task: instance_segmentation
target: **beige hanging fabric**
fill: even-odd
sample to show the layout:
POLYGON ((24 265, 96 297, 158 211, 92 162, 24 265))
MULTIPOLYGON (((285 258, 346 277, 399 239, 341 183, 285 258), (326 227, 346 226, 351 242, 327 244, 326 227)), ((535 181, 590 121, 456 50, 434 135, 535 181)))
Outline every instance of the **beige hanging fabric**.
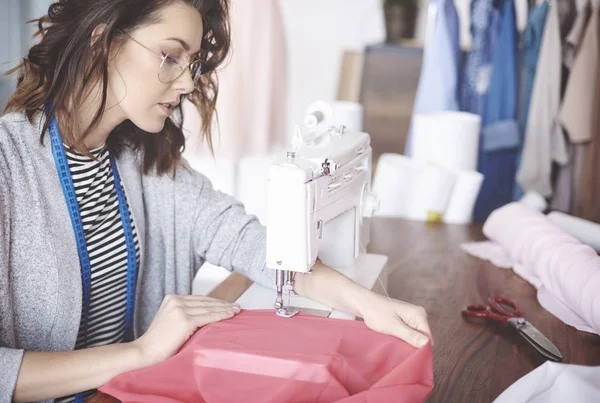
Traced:
MULTIPOLYGON (((214 124, 213 143, 216 157, 230 159, 235 161, 247 156, 264 156, 281 147, 286 137, 287 89, 287 59, 284 27, 281 12, 277 1, 269 0, 232 0, 230 4, 232 45, 230 54, 225 63, 218 69, 219 93, 217 103, 218 125, 214 124)), ((188 136, 187 146, 187 155, 206 156, 210 153, 205 141, 200 145, 200 131, 199 116, 188 103, 184 109, 186 135, 188 136)))
MULTIPOLYGON (((574 214, 580 217, 591 221, 600 223, 600 118, 600 114, 597 112, 600 108, 600 70, 597 65, 598 59, 593 67, 592 81, 588 84, 594 91, 591 116, 592 123, 590 131, 590 141, 586 151, 583 163, 582 172, 575 185, 575 199, 574 214)), ((586 35, 591 30, 595 40, 595 47, 594 51, 598 54, 598 46, 600 42, 600 28, 599 17, 600 7, 595 3, 586 35)))
POLYGON ((559 118, 562 125, 568 134, 570 141, 575 144, 591 141, 594 112, 595 87, 593 82, 598 64, 598 17, 597 7, 594 7, 588 23, 578 52, 574 61, 561 108, 559 118))
POLYGON ((545 197, 551 196, 553 191, 551 177, 553 161, 563 165, 567 163, 568 159, 564 135, 558 120, 558 115, 560 104, 560 91, 562 59, 562 51, 558 11, 552 5, 548 11, 538 59, 538 65, 531 96, 531 101, 524 142, 521 164, 517 174, 517 181, 525 191, 534 191, 545 197))
POLYGON ((595 73, 590 73, 589 68, 586 64, 593 60, 593 67, 597 62, 597 53, 591 43, 596 40, 588 34, 593 31, 585 29, 590 25, 591 7, 590 0, 583 0, 579 6, 577 18, 565 40, 563 56, 563 63, 570 71, 569 79, 559 114, 559 120, 567 133, 569 158, 567 164, 556 167, 556 180, 551 202, 551 209, 572 214, 575 201, 579 196, 577 187, 583 171, 583 165, 591 134, 592 117, 591 113, 594 95, 593 81, 595 73), (584 97, 578 96, 580 92, 584 97))

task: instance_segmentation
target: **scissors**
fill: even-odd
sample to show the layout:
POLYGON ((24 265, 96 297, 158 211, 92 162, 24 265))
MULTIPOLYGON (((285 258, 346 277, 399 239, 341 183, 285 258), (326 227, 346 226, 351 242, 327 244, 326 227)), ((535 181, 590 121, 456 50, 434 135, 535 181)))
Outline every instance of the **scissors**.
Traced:
POLYGON ((507 323, 516 328, 520 335, 524 337, 530 344, 544 356, 550 360, 560 362, 563 358, 557 347, 529 322, 523 317, 519 307, 514 301, 507 298, 498 297, 490 297, 488 301, 490 305, 476 304, 468 305, 462 311, 466 316, 487 318, 504 323, 507 323), (511 307, 512 311, 505 310, 501 304, 511 307))

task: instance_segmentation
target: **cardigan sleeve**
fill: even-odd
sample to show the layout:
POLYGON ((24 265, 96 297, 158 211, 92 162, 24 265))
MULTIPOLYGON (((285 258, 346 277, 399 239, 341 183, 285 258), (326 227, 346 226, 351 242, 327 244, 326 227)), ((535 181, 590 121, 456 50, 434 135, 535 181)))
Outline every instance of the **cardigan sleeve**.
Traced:
POLYGON ((11 403, 24 352, 22 349, 10 348, 14 343, 14 331, 12 323, 12 305, 11 300, 9 258, 10 242, 10 234, 8 201, 10 200, 10 191, 4 173, 7 169, 4 158, 0 151, 0 403, 11 403))

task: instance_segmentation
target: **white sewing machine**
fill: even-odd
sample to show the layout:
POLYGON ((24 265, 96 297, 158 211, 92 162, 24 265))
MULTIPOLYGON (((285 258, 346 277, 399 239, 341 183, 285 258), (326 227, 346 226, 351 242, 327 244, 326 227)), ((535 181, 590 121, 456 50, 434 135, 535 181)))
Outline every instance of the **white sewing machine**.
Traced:
MULTIPOLYGON (((368 133, 346 130, 343 125, 330 126, 332 111, 327 104, 317 102, 308 109, 304 124, 307 129, 304 134, 298 126, 289 150, 283 152, 269 169, 267 235, 266 268, 276 270, 277 294, 275 300, 276 312, 283 316, 293 316, 301 308, 314 308, 331 313, 330 308, 294 295, 292 306, 284 306, 285 292, 292 288, 295 272, 310 273, 317 258, 323 263, 340 271, 367 288, 387 288, 387 273, 382 273, 387 262, 387 256, 365 254, 369 238, 369 218, 377 207, 377 200, 370 194, 372 150, 368 133)), ((251 287, 237 302, 245 309, 265 308, 264 289, 260 293, 251 287)))

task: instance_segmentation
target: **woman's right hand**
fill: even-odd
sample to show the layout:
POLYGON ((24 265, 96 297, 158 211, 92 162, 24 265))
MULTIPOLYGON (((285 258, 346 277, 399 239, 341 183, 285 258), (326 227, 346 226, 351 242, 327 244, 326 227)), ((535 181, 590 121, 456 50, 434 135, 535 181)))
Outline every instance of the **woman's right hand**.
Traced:
POLYGON ((209 297, 188 295, 184 296, 174 295, 167 295, 163 301, 154 319, 145 334, 133 342, 141 352, 145 366, 154 365, 174 355, 183 344, 200 328, 208 324, 230 318, 240 312, 240 307, 235 304, 209 297))

